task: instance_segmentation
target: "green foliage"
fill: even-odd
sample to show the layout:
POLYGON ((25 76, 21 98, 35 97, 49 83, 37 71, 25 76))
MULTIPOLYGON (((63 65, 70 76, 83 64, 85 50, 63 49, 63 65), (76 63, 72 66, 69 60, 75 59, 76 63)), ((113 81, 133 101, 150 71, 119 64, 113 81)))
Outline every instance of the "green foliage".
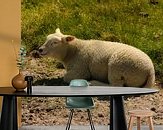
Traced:
POLYGON ((20 70, 23 70, 26 64, 26 59, 27 61, 26 56, 26 54, 27 52, 25 47, 20 47, 19 54, 18 52, 17 64, 17 68, 18 66, 20 70))
POLYGON ((163 1, 159 1, 158 5, 152 5, 146 0, 22 0, 22 43, 27 46, 27 50, 30 51, 37 48, 39 46, 44 43, 47 35, 54 32, 57 27, 59 27, 63 33, 75 35, 77 37, 83 39, 97 39, 114 41, 121 42, 134 46, 142 50, 149 55, 155 64, 156 74, 163 77, 163 21, 163 1))

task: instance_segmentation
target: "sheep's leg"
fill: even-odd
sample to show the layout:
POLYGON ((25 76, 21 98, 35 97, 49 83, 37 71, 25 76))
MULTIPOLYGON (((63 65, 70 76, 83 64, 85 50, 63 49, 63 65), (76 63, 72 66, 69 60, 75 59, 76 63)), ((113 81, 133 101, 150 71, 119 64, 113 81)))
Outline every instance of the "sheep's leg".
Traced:
POLYGON ((119 63, 118 62, 118 57, 115 55, 111 61, 110 59, 110 62, 108 64, 108 82, 109 82, 111 86, 120 86, 118 87, 126 86, 125 83, 125 77, 122 75, 124 75, 123 72, 124 74, 123 66, 119 63))
POLYGON ((109 86, 109 83, 106 83, 95 80, 91 80, 90 82, 89 80, 90 86, 109 86))
POLYGON ((125 81, 124 77, 119 75, 119 77, 117 74, 117 77, 113 75, 110 77, 109 76, 110 85, 112 86, 116 86, 121 87, 126 86, 125 83, 125 81))
POLYGON ((108 72, 108 80, 111 86, 120 86, 118 87, 126 86, 125 81, 125 77, 123 77, 120 71, 119 72, 117 68, 116 70, 110 69, 108 72))

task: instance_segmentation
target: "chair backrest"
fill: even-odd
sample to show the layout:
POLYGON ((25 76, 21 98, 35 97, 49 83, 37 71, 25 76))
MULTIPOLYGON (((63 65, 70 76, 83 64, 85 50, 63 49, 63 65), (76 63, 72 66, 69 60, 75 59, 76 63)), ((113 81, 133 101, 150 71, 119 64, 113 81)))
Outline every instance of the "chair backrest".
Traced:
MULTIPOLYGON (((66 100, 66 105, 72 108, 86 108, 94 106, 94 105, 93 101, 91 97, 67 97, 66 100)), ((69 86, 72 87, 87 87, 89 86, 89 82, 88 84, 87 80, 81 79, 74 79, 73 81, 72 79, 69 86)))
POLYGON ((72 79, 69 86, 72 87, 85 87, 89 86, 89 82, 88 84, 87 80, 81 79, 74 79, 73 81, 72 79))

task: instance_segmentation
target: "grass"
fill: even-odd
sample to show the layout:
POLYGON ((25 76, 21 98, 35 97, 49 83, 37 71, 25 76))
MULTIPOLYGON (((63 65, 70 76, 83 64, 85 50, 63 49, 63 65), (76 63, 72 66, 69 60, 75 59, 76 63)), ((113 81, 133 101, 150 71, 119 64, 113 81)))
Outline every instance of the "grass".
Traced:
POLYGON ((163 79, 163 34, 163 1, 159 1, 157 5, 150 4, 148 0, 100 0, 100 2, 97 0, 22 0, 22 44, 26 45, 28 51, 38 48, 41 44, 43 44, 47 35, 54 32, 57 27, 59 27, 63 33, 75 35, 77 37, 83 39, 96 39, 113 41, 122 42, 136 47, 142 50, 149 55, 154 63, 157 77, 162 83, 163 79))

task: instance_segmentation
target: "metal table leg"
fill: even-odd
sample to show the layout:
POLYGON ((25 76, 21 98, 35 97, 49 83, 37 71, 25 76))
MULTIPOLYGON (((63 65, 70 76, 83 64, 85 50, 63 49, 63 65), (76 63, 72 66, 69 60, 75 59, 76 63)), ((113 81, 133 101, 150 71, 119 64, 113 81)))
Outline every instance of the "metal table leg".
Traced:
POLYGON ((17 117, 17 98, 14 96, 4 96, 3 99, 2 111, 1 115, 0 126, 0 130, 18 130, 17 117))
POLYGON ((121 96, 111 96, 110 111, 110 130, 127 130, 127 127, 125 114, 124 110, 123 97, 121 96))

